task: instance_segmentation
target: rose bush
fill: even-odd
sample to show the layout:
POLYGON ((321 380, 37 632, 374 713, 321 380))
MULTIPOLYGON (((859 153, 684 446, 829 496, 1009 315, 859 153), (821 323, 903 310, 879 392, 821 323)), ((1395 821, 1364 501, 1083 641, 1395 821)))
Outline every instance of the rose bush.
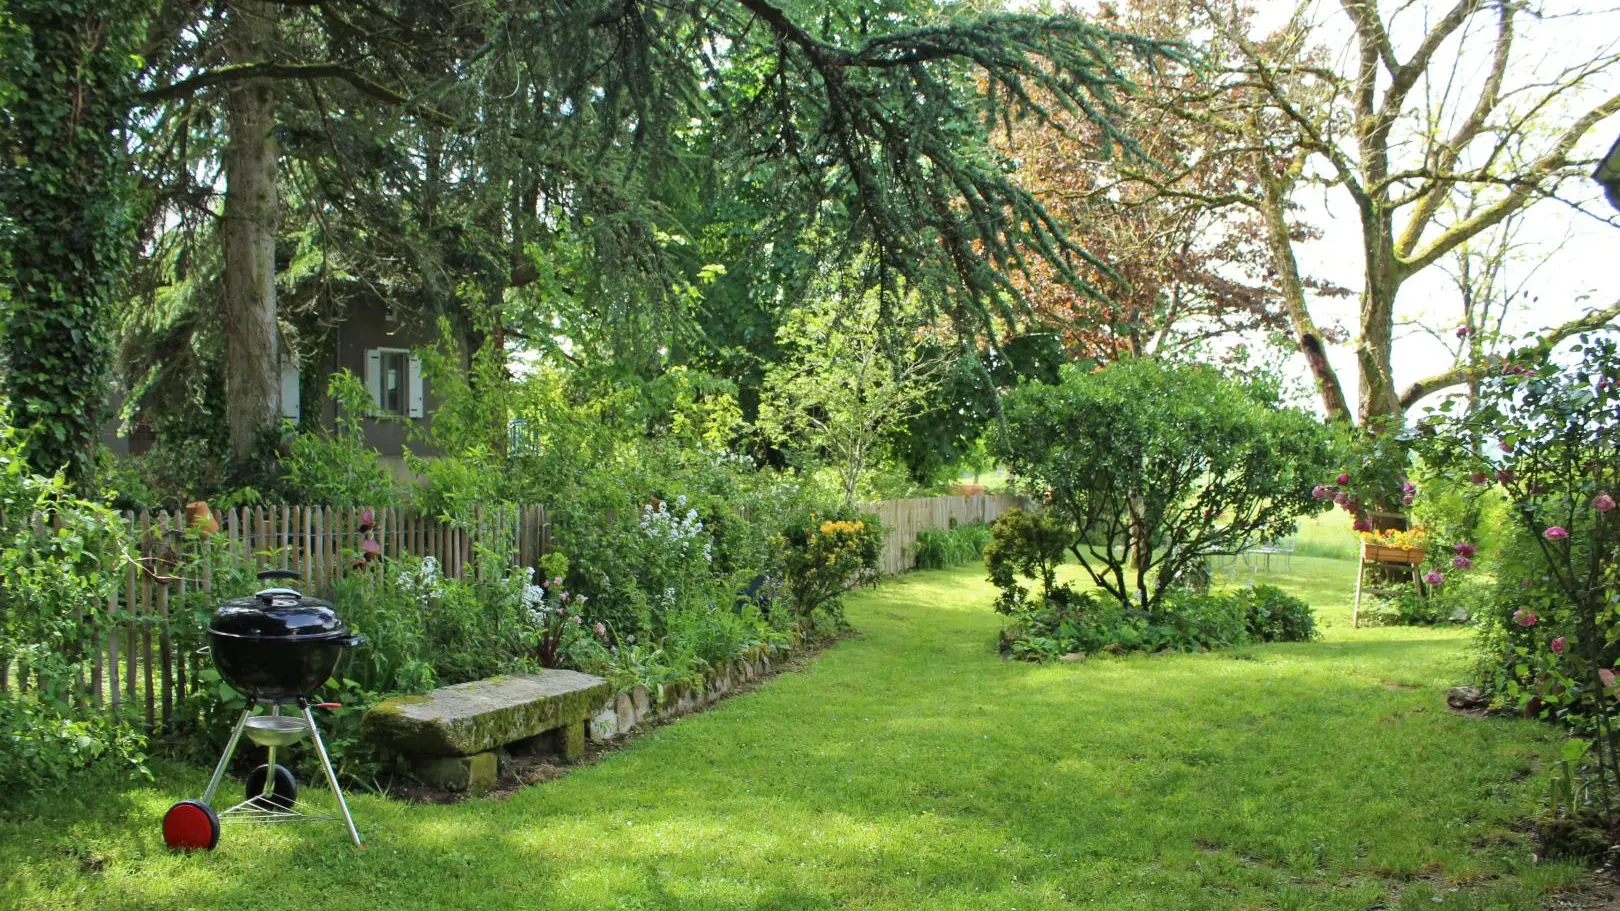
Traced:
POLYGON ((1614 720, 1617 705, 1614 668, 1620 661, 1620 534, 1611 491, 1620 488, 1620 388, 1620 349, 1613 334, 1580 336, 1567 355, 1554 358, 1541 351, 1533 362, 1512 363, 1484 382, 1476 407, 1460 415, 1454 402, 1443 403, 1426 422, 1420 445, 1425 459, 1436 468, 1486 489, 1482 482, 1494 477, 1507 502, 1513 530, 1502 557, 1493 609, 1482 621, 1484 683, 1499 703, 1569 724, 1595 745, 1585 757, 1593 786, 1588 792, 1612 830, 1620 788, 1620 762, 1614 720))

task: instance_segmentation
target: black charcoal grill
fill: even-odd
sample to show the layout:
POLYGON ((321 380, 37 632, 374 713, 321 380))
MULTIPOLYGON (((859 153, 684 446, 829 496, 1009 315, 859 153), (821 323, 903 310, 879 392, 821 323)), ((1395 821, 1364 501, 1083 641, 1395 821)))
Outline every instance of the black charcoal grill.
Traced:
MULTIPOLYGON (((172 849, 212 849, 218 842, 221 822, 287 822, 305 820, 339 821, 339 817, 317 811, 297 799, 297 783, 291 771, 276 763, 277 749, 293 745, 307 736, 312 740, 341 815, 356 846, 362 845, 313 716, 312 708, 337 708, 331 703, 312 704, 309 699, 333 674, 344 651, 364 644, 364 636, 352 635, 331 605, 287 587, 269 587, 247 597, 224 602, 213 615, 208 630, 209 648, 221 678, 248 701, 201 800, 184 800, 171 807, 163 820, 164 838, 172 849), (210 806, 243 733, 255 743, 268 749, 267 762, 248 775, 245 801, 217 813, 210 806), (284 705, 297 705, 302 716, 280 714, 284 705), (254 714, 261 705, 268 708, 268 714, 254 714)), ((260 580, 298 580, 301 575, 289 569, 260 572, 260 580)))

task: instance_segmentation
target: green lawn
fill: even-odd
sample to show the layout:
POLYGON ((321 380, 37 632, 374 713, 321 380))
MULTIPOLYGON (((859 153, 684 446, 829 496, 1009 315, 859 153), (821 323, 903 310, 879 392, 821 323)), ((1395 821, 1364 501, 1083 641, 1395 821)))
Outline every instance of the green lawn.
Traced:
POLYGON ((1529 772, 1558 739, 1555 729, 1532 722, 1458 717, 1444 710, 1443 688, 1460 677, 1466 635, 1453 629, 1347 629, 1353 563, 1296 556, 1293 574, 1270 578, 1314 600, 1327 634, 1323 641, 1198 655, 1035 665, 1005 662, 995 654, 990 592, 976 568, 912 575, 855 598, 848 614, 862 635, 828 650, 808 668, 645 736, 598 764, 500 801, 417 807, 360 795, 352 801, 369 848, 349 850, 340 827, 230 828, 212 855, 172 856, 162 848, 157 821, 171 801, 202 789, 200 770, 162 768, 156 785, 103 788, 0 823, 0 903, 8 907, 349 909, 402 908, 528 909, 959 908, 1531 909, 1549 890, 1580 879, 1570 867, 1532 863, 1532 847, 1513 825, 1533 812, 1543 783, 1529 772))

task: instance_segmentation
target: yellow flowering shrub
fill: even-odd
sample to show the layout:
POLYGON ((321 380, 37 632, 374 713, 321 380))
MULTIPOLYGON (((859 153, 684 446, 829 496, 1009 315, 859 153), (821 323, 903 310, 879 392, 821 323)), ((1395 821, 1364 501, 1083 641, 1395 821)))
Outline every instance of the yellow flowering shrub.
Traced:
POLYGON ((876 576, 881 549, 882 531, 874 516, 837 515, 827 519, 811 513, 807 522, 791 528, 778 538, 789 599, 797 616, 808 618, 819 608, 839 618, 842 595, 849 589, 876 576))

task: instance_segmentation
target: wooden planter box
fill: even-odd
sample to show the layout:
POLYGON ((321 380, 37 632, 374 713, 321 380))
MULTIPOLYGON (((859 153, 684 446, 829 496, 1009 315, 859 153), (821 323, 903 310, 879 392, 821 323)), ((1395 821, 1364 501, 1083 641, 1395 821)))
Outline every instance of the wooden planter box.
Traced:
POLYGON ((1404 548, 1374 544, 1369 542, 1362 542, 1362 561, 1368 562, 1397 565, 1414 566, 1422 564, 1427 552, 1427 548, 1404 548))

